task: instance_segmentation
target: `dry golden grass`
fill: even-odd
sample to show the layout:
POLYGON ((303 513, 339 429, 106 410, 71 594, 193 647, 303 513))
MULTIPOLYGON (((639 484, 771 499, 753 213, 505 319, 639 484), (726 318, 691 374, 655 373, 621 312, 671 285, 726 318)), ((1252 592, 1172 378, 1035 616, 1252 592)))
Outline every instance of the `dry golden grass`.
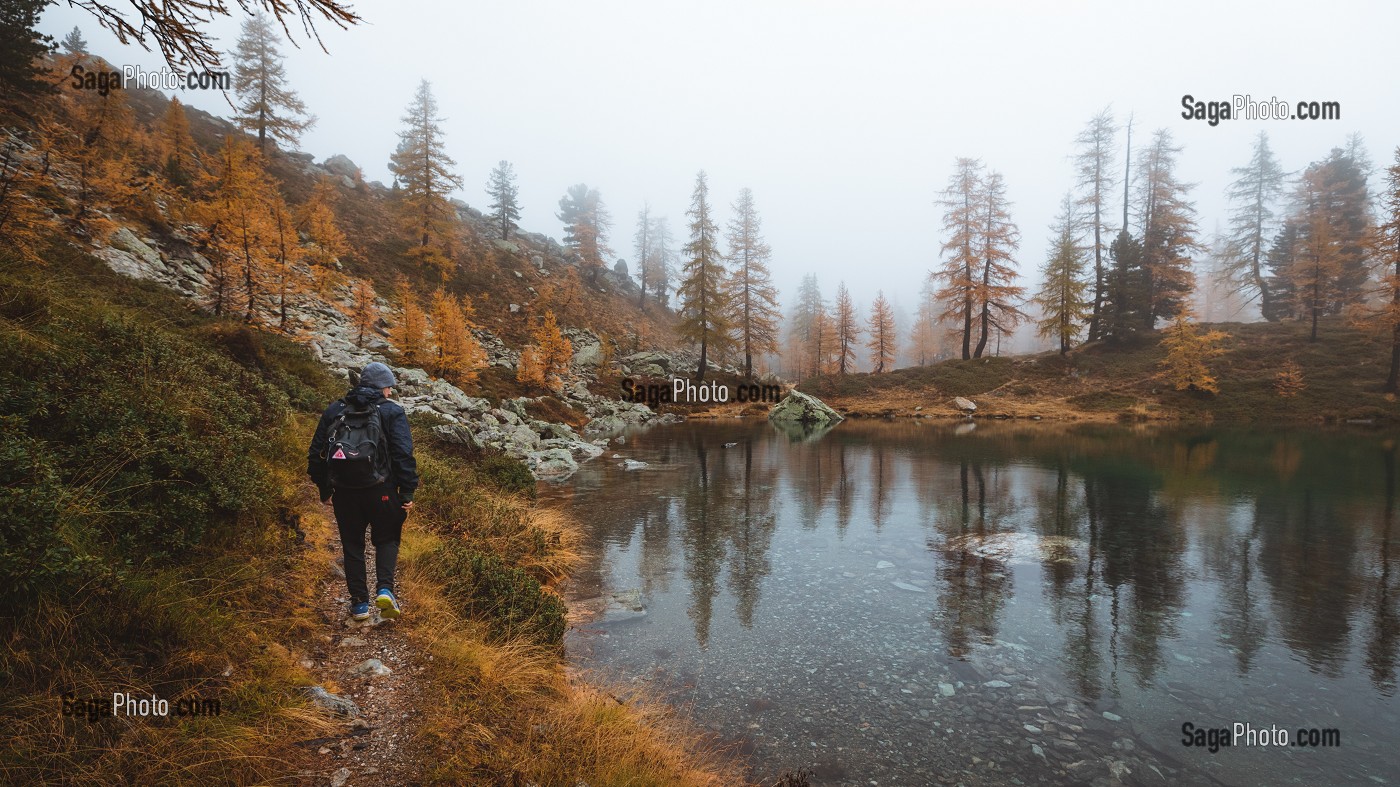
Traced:
MULTIPOLYGON (((557 650, 522 641, 492 641, 484 624, 461 617, 423 568, 421 562, 451 536, 416 531, 406 533, 400 554, 404 595, 414 600, 414 614, 408 619, 410 635, 421 651, 432 655, 423 689, 423 718, 418 741, 430 755, 425 763, 424 778, 436 783, 574 785, 581 780, 594 787, 662 785, 705 787, 746 783, 737 766, 707 745, 660 703, 622 704, 605 691, 568 682, 557 650)), ((499 500, 492 509, 493 518, 512 520, 522 527, 537 528, 557 536, 558 554, 529 555, 531 563, 558 576, 577 559, 570 546, 579 540, 574 525, 560 512, 499 500)))

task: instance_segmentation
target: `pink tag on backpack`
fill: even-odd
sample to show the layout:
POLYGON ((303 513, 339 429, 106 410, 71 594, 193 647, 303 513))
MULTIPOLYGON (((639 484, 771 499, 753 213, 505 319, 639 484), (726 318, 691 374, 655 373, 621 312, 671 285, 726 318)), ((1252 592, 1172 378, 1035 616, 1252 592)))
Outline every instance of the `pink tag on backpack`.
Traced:
POLYGON ((338 448, 336 452, 330 457, 333 459, 347 459, 342 449, 338 448))

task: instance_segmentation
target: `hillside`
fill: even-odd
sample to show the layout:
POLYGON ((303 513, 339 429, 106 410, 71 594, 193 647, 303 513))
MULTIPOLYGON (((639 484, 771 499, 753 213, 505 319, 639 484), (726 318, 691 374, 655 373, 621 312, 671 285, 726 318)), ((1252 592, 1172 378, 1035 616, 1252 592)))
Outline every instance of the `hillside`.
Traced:
POLYGON ((0 372, 3 512, 0 516, 0 569, 7 578, 11 614, 0 620, 0 717, 9 731, 0 747, 0 781, 8 783, 191 783, 354 782, 693 784, 733 783, 724 768, 658 710, 619 703, 604 692, 567 681, 559 656, 565 609, 551 587, 575 560, 573 523, 533 505, 534 483, 520 462, 433 440, 428 416, 413 415, 424 485, 400 557, 409 615, 396 625, 347 626, 333 525, 304 482, 304 448, 321 407, 343 389, 307 349, 276 334, 202 314, 169 289, 117 275, 100 262, 60 241, 45 246, 38 265, 0 250, 0 351, 10 360, 0 372), (218 704, 218 710, 191 717, 112 717, 95 704, 116 693, 218 704), (389 671, 365 673, 366 656, 381 658, 389 671))
POLYGON ((1235 423, 1283 421, 1328 423, 1355 420, 1388 423, 1400 422, 1400 409, 1393 396, 1379 392, 1387 371, 1388 344, 1351 326, 1339 317, 1323 322, 1317 343, 1308 341, 1307 326, 1301 323, 1232 323, 1207 326, 1229 334, 1220 347, 1226 352, 1208 362, 1221 388, 1217 395, 1175 390, 1160 377, 1164 352, 1154 336, 1125 347, 1085 345, 1062 357, 1057 354, 948 361, 881 374, 828 375, 804 381, 799 389, 822 398, 842 413, 857 417, 948 417, 961 415, 950 400, 961 395, 977 404, 976 416, 1073 420, 1210 420, 1235 423), (1302 367, 1305 388, 1294 397, 1281 397, 1276 388, 1278 372, 1290 360, 1302 367))

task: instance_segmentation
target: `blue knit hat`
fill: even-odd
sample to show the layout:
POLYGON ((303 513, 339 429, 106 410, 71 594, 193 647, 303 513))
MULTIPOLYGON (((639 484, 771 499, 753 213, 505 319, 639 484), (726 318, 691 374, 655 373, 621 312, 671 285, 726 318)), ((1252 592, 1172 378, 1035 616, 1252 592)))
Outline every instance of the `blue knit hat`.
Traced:
POLYGON ((390 388, 396 386, 396 379, 391 369, 382 362, 371 362, 364 367, 360 374, 359 385, 365 387, 377 389, 390 388))

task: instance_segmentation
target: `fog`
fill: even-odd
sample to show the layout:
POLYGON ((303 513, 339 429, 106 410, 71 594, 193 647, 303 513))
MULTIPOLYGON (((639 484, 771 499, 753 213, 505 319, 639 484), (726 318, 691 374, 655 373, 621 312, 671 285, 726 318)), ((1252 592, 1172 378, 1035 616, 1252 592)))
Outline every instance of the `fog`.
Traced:
MULTIPOLYGON (((367 180, 391 181, 387 166, 403 112, 419 79, 431 79, 444 117, 447 144, 466 186, 456 197, 484 209, 487 173, 502 158, 518 171, 524 229, 563 237, 554 213, 567 185, 583 181, 599 189, 614 219, 610 246, 630 263, 635 216, 645 201, 668 218, 680 239, 696 171, 706 169, 722 219, 741 186, 752 187, 774 255, 772 273, 786 303, 804 273, 816 273, 829 296, 844 279, 864 311, 879 288, 909 312, 923 278, 938 262, 940 211, 934 203, 958 156, 974 156, 1004 174, 1021 234, 1020 270, 1035 279, 1060 197, 1072 183, 1072 140, 1091 116, 1108 104, 1121 120, 1134 113, 1135 142, 1164 126, 1184 148, 1178 172, 1193 188, 1203 240, 1224 222, 1229 168, 1246 163, 1254 135, 1265 129, 1284 167, 1295 172, 1360 131, 1377 166, 1388 164, 1400 139, 1394 31, 1400 28, 1400 5, 1386 3, 1306 4, 1039 2, 974 4, 786 1, 631 2, 586 0, 467 4, 443 1, 356 3, 365 22, 346 31, 320 26, 327 54, 303 37, 283 48, 291 83, 319 120, 300 145, 319 160, 343 152, 361 167, 367 180), (1341 102, 1341 121, 1232 121, 1213 126, 1181 118, 1182 95, 1228 101, 1233 94, 1341 102)), ((81 10, 53 5, 40 28, 56 38, 78 24, 94 52, 119 65, 161 66, 160 55, 118 43, 81 10)), ((230 110, 219 93, 185 93, 182 101, 227 117, 230 110)), ((237 19, 214 25, 222 50, 233 48, 237 19)))

